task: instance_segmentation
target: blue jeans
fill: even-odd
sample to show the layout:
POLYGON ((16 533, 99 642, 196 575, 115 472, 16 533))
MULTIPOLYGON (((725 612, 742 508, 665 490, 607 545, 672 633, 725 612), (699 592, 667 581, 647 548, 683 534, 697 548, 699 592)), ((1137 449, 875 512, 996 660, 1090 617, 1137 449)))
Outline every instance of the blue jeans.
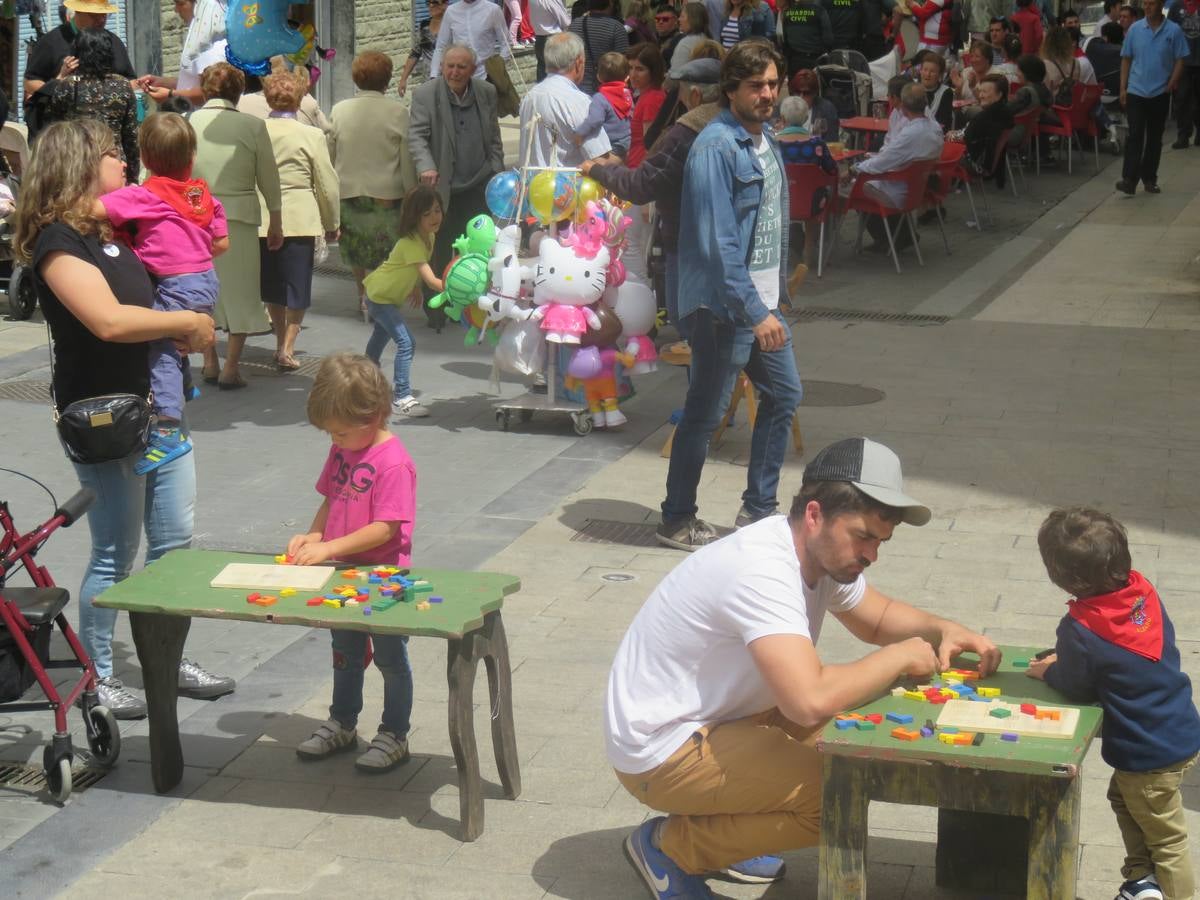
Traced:
POLYGON ((160 466, 144 476, 135 475, 132 468, 141 455, 94 465, 74 464, 81 485, 93 490, 97 498, 87 514, 92 545, 90 559, 79 594, 79 633, 83 646, 94 662, 98 677, 112 676, 112 641, 118 610, 93 607, 93 598, 128 576, 136 559, 144 529, 147 539, 147 565, 170 550, 189 547, 192 538, 196 483, 194 453, 189 453, 160 466))
POLYGON ((355 728, 363 703, 364 664, 368 637, 372 641, 375 663, 384 677, 384 703, 380 729, 390 732, 402 740, 408 735, 413 699, 413 678, 406 647, 408 638, 402 635, 369 635, 365 632, 345 630, 331 630, 334 674, 330 717, 349 730, 355 728))
POLYGON ((367 305, 374 327, 367 344, 365 355, 378 364, 389 338, 396 344, 394 363, 394 395, 396 399, 403 399, 412 395, 410 379, 411 365, 414 353, 414 341, 398 306, 391 304, 378 304, 368 298, 367 305))
MULTIPOLYGON (((689 387, 681 419, 676 428, 667 477, 667 495, 661 507, 664 522, 675 523, 697 514, 696 493, 711 437, 724 414, 737 376, 743 369, 756 389, 759 403, 752 439, 746 489, 741 498, 747 511, 757 515, 772 512, 777 506, 779 474, 787 452, 793 416, 803 394, 789 331, 786 343, 780 350, 762 352, 750 328, 717 320, 707 308, 700 308, 688 318, 692 356, 689 387)), ((778 310, 771 313, 783 322, 778 310)))
MULTIPOLYGON (((181 358, 172 339, 162 339, 150 342, 150 375, 155 409, 161 415, 176 421, 181 421, 185 401, 181 358)), ((205 272, 161 277, 157 282, 154 308, 163 311, 189 310, 212 315, 220 285, 215 272, 211 269, 205 272)))

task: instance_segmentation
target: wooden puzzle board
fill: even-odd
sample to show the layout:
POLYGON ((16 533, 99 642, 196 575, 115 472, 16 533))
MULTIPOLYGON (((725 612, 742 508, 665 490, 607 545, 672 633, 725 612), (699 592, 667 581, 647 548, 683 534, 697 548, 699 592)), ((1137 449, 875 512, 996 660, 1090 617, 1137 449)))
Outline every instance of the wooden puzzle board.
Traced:
POLYGON ((938 727, 954 727, 964 731, 991 733, 1015 733, 1021 736, 1066 739, 1073 738, 1079 718, 1078 708, 1038 705, 1038 709, 1053 709, 1059 711, 1061 718, 1057 721, 1046 719, 1038 720, 1034 716, 1020 712, 1020 704, 995 699, 988 703, 952 699, 944 704, 937 719, 938 727), (1005 708, 1011 711, 1010 717, 998 718, 990 715, 990 709, 1005 708))
POLYGON ((264 589, 276 590, 288 587, 308 591, 321 591, 329 581, 335 570, 329 566, 307 566, 264 564, 230 563, 209 583, 213 588, 264 589))

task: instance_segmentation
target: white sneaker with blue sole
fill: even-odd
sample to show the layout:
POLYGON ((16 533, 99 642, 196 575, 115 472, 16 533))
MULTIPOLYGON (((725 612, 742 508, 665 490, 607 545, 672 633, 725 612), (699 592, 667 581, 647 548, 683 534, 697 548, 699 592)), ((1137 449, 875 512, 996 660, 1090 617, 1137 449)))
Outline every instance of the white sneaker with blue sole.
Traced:
POLYGON ((714 896, 702 877, 685 873, 675 862, 653 845, 652 838, 664 817, 656 817, 642 824, 627 837, 624 844, 626 854, 634 868, 642 877, 655 900, 710 900, 714 896))
POLYGON ((761 884, 770 883, 783 879, 786 869, 786 864, 780 857, 769 855, 763 855, 736 863, 720 871, 717 877, 745 884, 761 884))
POLYGON ((1121 886, 1115 900, 1163 900, 1163 894, 1155 876, 1151 874, 1141 879, 1126 881, 1121 886))

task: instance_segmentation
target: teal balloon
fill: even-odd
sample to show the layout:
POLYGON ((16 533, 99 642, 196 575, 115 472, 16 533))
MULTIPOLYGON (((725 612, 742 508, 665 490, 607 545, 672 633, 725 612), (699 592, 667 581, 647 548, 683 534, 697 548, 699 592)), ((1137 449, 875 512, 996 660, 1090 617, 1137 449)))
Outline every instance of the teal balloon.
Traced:
POLYGON ((512 220, 517 218, 517 204, 520 191, 520 176, 516 170, 509 170, 495 174, 486 185, 485 197, 488 208, 493 215, 500 219, 512 220))

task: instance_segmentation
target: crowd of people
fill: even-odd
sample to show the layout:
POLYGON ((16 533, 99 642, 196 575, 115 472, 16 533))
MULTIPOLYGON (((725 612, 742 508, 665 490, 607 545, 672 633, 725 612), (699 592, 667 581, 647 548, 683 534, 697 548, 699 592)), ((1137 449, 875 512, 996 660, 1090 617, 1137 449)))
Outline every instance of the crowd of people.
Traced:
MULTIPOLYGON (((888 87, 888 131, 879 149, 841 173, 828 146, 840 137, 838 116, 813 67, 830 48, 884 54, 900 38, 902 13, 883 0, 709 0, 682 4, 582 0, 568 11, 560 0, 431 2, 398 78, 387 54, 366 49, 351 64, 356 95, 321 113, 307 72, 280 65, 259 79, 214 56, 203 39, 220 21, 188 0, 175 3, 189 27, 178 78, 138 77, 106 22, 108 0, 67 0, 74 18, 42 39, 29 58, 24 99, 36 140, 17 209, 16 255, 30 266, 53 341, 53 398, 58 410, 106 393, 150 398, 156 419, 147 445, 119 458, 72 458, 80 481, 103 499, 88 512, 93 548, 80 597, 80 635, 96 666, 101 701, 121 719, 145 715, 145 703, 113 674, 114 611, 95 608, 93 598, 129 574, 145 531, 150 561, 190 542, 197 481, 185 405, 196 393, 187 356, 203 353, 202 381, 224 391, 246 388, 239 366, 248 335, 273 333, 278 371, 292 373, 320 245, 338 240, 371 331, 363 352, 325 358, 306 401, 309 421, 331 439, 312 525, 288 543, 295 562, 411 562, 417 468, 387 422, 429 414, 412 389, 413 338, 402 309, 440 291, 455 239, 486 206, 486 185, 505 165, 499 118, 519 111, 523 165, 574 167, 632 206, 625 265, 635 281, 663 275, 667 314, 691 350, 691 376, 670 455, 658 542, 694 554, 664 580, 635 618, 612 666, 604 714, 607 751, 621 785, 664 817, 647 820, 625 842, 629 858, 655 897, 709 897, 708 875, 761 884, 782 878, 780 851, 816 843, 821 813, 820 759, 812 740, 830 716, 879 695, 902 674, 928 676, 970 651, 986 676, 1001 659, 989 638, 875 591, 863 577, 898 524, 925 525, 932 512, 905 492, 898 456, 865 437, 837 442, 814 456, 787 515, 779 514, 779 479, 802 389, 790 330, 781 314, 804 271, 790 268, 788 164, 806 164, 874 186, 891 209, 901 205, 905 184, 881 177, 939 157, 949 136, 984 170, 1016 120, 1074 103, 1075 86, 1103 82, 1125 110, 1129 129, 1121 191, 1159 193, 1157 170, 1169 95, 1176 91, 1181 149, 1200 126, 1200 5, 1144 0, 1140 11, 1108 0, 1098 34, 1085 40, 1072 10, 1052 20, 1042 1, 965 0, 958 25, 948 0, 908 3, 920 45, 888 87), (729 539, 699 516, 698 493, 710 440, 742 372, 758 394, 745 487, 729 539), (824 666, 814 648, 827 612, 876 651, 845 666, 824 666), (532 39, 539 76, 515 109, 503 61, 532 39), (396 347, 390 383, 378 364, 389 341, 396 347), (224 363, 215 352, 215 329, 228 332, 224 363), (134 86, 158 105, 142 117, 134 86), (345 471, 360 466, 373 477, 350 485, 345 471)), ((1105 758, 1117 769, 1109 792, 1128 850, 1120 896, 1148 900, 1192 894, 1178 784, 1200 750, 1200 726, 1165 611, 1132 566, 1120 524, 1091 510, 1055 512, 1037 536, 1050 577, 1081 604, 1059 631, 1058 652, 1029 670, 1069 695, 1105 703, 1105 758), (1152 598, 1155 647, 1141 628, 1114 628, 1113 610, 1152 598), (1136 667, 1137 679, 1094 678, 1091 660, 1136 667), (1154 690, 1173 696, 1169 711, 1139 708, 1154 690)), ((374 658, 385 682, 381 727, 355 766, 377 774, 406 763, 414 686, 404 638, 374 636, 374 658)), ((356 749, 368 636, 334 629, 331 717, 296 749, 304 760, 356 749)), ((183 659, 180 692, 211 698, 234 690, 234 682, 183 659)), ((866 224, 880 250, 919 239, 912 225, 873 216, 866 224)))

